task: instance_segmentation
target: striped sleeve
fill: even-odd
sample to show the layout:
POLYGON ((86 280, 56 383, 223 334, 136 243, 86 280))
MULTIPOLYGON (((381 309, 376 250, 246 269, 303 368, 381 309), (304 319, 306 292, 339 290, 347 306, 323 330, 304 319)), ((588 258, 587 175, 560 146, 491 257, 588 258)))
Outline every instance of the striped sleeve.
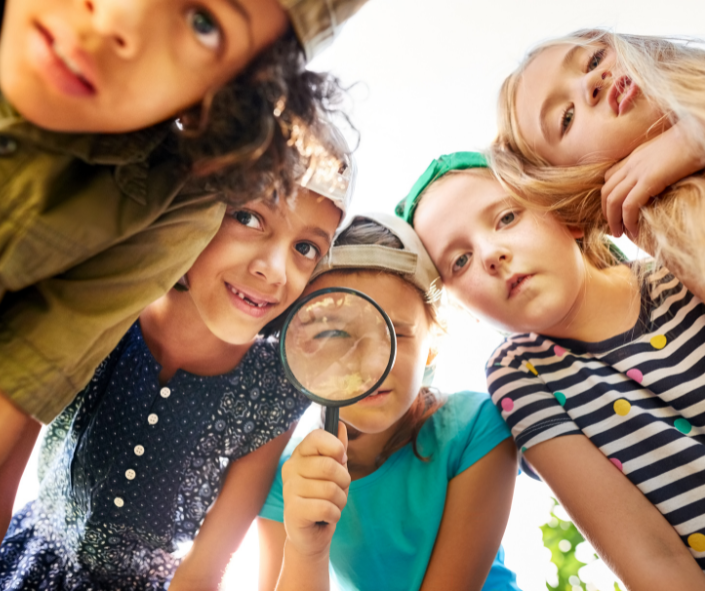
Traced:
POLYGON ((488 363, 486 371, 489 392, 494 402, 511 431, 517 446, 522 452, 538 444, 559 436, 582 433, 561 404, 565 401, 560 392, 553 393, 540 378, 532 364, 513 354, 512 341, 506 341, 495 353, 488 363))

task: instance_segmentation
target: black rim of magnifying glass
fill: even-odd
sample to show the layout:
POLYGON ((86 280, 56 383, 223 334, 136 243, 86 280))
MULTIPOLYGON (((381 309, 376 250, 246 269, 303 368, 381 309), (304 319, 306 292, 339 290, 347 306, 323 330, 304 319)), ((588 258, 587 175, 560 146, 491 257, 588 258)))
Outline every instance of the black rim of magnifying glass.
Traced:
POLYGON ((350 405, 364 398, 377 389, 386 378, 394 365, 396 354, 396 337, 392 321, 380 305, 365 293, 351 288, 335 287, 321 289, 311 293, 296 304, 287 317, 281 331, 280 346, 280 352, 286 377, 295 387, 313 401, 325 406, 335 408, 350 405), (317 396, 302 385, 294 375, 289 366, 285 348, 286 335, 290 323, 296 314, 306 303, 315 298, 328 293, 342 293, 340 292, 356 295, 369 302, 379 311, 387 326, 389 332, 391 345, 390 358, 386 368, 381 377, 373 386, 357 397, 340 401, 334 401, 317 396))

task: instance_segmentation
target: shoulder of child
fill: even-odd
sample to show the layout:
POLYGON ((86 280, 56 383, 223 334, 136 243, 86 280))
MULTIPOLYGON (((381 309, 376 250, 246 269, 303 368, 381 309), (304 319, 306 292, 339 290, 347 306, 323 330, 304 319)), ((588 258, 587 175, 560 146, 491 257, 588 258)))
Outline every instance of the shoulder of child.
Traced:
POLYGON ((422 431, 432 431, 436 440, 440 443, 445 443, 456 440, 464 444, 476 438, 482 437, 487 430, 492 430, 498 425, 504 427, 504 422, 487 392, 461 391, 447 396, 444 403, 425 424, 422 431))

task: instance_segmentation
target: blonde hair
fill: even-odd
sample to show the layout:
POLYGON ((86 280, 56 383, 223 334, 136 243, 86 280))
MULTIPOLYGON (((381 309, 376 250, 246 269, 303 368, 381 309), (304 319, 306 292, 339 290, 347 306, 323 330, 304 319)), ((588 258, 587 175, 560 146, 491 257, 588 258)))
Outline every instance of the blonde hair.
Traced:
MULTIPOLYGON (((653 37, 617 34, 598 29, 578 31, 565 37, 543 43, 530 52, 519 68, 506 79, 501 88, 498 106, 498 136, 490 150, 490 162, 501 183, 519 202, 550 212, 565 224, 584 230, 583 250, 589 260, 600 268, 614 264, 616 260, 606 241, 607 225, 602 215, 600 191, 604 183, 604 174, 615 161, 562 167, 551 166, 519 134, 515 107, 517 88, 527 67, 545 49, 561 44, 584 45, 600 43, 612 48, 621 67, 639 86, 646 100, 655 104, 663 115, 662 123, 686 122, 682 127, 690 131, 698 142, 705 144, 705 136, 695 133, 705 122, 705 50, 690 42, 653 37)), ((691 177, 670 187, 648 206, 641 209, 638 245, 653 254, 659 263, 666 265, 684 281, 687 275, 698 278, 705 277, 705 261, 699 263, 701 246, 705 243, 705 229, 698 222, 705 211, 705 180, 699 177, 691 177)))

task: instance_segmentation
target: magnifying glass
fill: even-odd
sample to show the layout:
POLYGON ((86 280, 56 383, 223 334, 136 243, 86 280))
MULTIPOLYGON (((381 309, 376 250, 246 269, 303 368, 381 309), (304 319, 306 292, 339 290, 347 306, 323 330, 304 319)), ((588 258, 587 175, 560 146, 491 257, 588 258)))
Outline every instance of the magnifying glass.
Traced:
POLYGON ((296 388, 310 399, 326 407, 325 430, 337 436, 339 408, 353 404, 376 391, 390 372, 396 356, 396 337, 391 319, 375 301, 365 294, 356 290, 342 287, 317 290, 301 300, 292 310, 284 323, 280 344, 281 356, 286 376, 296 388))

